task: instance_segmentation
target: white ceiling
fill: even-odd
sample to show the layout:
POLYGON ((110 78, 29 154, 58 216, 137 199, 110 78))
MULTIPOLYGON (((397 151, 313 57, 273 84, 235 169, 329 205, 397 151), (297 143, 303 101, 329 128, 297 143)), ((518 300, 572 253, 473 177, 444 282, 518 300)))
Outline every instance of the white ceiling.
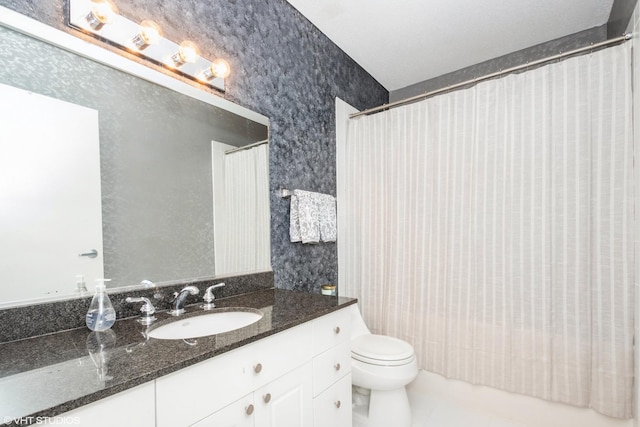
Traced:
POLYGON ((287 0, 297 9, 386 88, 391 91, 547 41, 605 24, 612 8, 613 0, 379 0, 287 0))

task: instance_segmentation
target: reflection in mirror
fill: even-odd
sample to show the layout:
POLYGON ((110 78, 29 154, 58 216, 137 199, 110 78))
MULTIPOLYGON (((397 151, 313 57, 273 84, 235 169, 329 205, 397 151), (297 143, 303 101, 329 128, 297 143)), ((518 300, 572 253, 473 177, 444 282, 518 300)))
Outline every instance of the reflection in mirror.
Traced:
POLYGON ((270 236, 268 182, 268 144, 264 141, 239 148, 213 141, 212 148, 214 203, 215 264, 217 274, 228 274, 239 271, 256 271, 270 269, 270 236))
POLYGON ((101 198, 98 120, 98 111, 0 84, 0 156, 0 268, 4 299, 10 301, 43 296, 55 291, 47 283, 64 283, 76 275, 81 285, 83 277, 97 278, 103 275, 101 198), (34 286, 21 286, 30 283, 34 286))
POLYGON ((91 291, 95 277, 111 277, 111 287, 133 286, 146 278, 156 283, 269 270, 268 143, 237 152, 252 158, 234 167, 224 157, 223 170, 213 171, 216 150, 249 146, 268 139, 266 119, 250 120, 258 115, 238 107, 232 112, 142 79, 7 28, 0 26, 0 82, 3 86, 0 143, 1 168, 0 215, 0 258, 12 261, 0 262, 0 303, 46 297, 76 295, 76 276, 81 275, 91 291), (249 255, 250 261, 232 259, 232 254, 249 255), (233 200, 250 197, 254 207, 233 200), (87 208, 80 206, 91 199, 102 202, 87 208), (71 143, 81 144, 85 152, 73 147, 71 143), (235 178, 244 178, 246 183, 235 182, 235 178), (241 231, 243 238, 233 239, 241 231), (10 164, 13 175, 6 173, 10 164), (85 210, 92 211, 92 220, 85 210), (19 101, 18 91, 25 100, 19 101))

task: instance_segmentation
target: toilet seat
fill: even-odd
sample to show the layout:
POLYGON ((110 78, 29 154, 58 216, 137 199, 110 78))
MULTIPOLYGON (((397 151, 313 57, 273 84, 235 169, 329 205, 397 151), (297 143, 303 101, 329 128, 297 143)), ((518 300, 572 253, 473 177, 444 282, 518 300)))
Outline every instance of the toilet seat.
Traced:
POLYGON ((406 342, 392 337, 380 335, 371 335, 367 334, 359 337, 352 341, 352 358, 360 361, 364 363, 381 366, 398 366, 405 365, 412 362, 415 358, 413 347, 406 342))

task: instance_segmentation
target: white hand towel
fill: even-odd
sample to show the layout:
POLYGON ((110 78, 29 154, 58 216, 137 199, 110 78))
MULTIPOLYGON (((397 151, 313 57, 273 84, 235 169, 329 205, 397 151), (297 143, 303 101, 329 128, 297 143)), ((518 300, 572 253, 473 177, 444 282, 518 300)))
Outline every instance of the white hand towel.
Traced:
POLYGON ((293 194, 290 197, 290 242, 299 242, 302 240, 301 236, 299 220, 298 209, 298 199, 297 195, 293 194))
POLYGON ((335 242, 337 239, 337 224, 336 205, 336 201, 334 197, 326 194, 316 193, 316 200, 318 204, 319 225, 320 231, 320 240, 324 242, 335 242))
POLYGON ((319 243, 320 239, 320 232, 318 206, 316 193, 300 190, 294 190, 291 200, 290 213, 290 239, 292 242, 313 243, 319 243))

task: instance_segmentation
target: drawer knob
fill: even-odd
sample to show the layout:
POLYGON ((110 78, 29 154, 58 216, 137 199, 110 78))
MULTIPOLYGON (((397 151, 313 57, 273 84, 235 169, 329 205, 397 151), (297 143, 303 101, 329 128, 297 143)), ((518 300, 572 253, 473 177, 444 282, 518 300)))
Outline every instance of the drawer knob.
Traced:
POLYGON ((341 330, 339 326, 335 327, 334 330, 335 334, 339 334, 341 330))
POLYGON ((338 399, 338 401, 334 402, 334 405, 337 406, 335 407, 339 409, 341 407, 341 403, 338 399))
POLYGON ((267 394, 263 396, 263 399, 266 404, 268 404, 270 402, 271 398, 271 394, 269 393, 267 393, 267 394))
POLYGON ((254 411, 254 407, 252 403, 245 408, 246 415, 252 415, 254 411))
POLYGON ((262 367, 261 363, 258 363, 258 364, 254 366, 254 372, 257 374, 261 372, 262 371, 262 367))
POLYGON ((335 370, 338 371, 342 368, 341 367, 340 363, 336 363, 334 366, 335 370))

